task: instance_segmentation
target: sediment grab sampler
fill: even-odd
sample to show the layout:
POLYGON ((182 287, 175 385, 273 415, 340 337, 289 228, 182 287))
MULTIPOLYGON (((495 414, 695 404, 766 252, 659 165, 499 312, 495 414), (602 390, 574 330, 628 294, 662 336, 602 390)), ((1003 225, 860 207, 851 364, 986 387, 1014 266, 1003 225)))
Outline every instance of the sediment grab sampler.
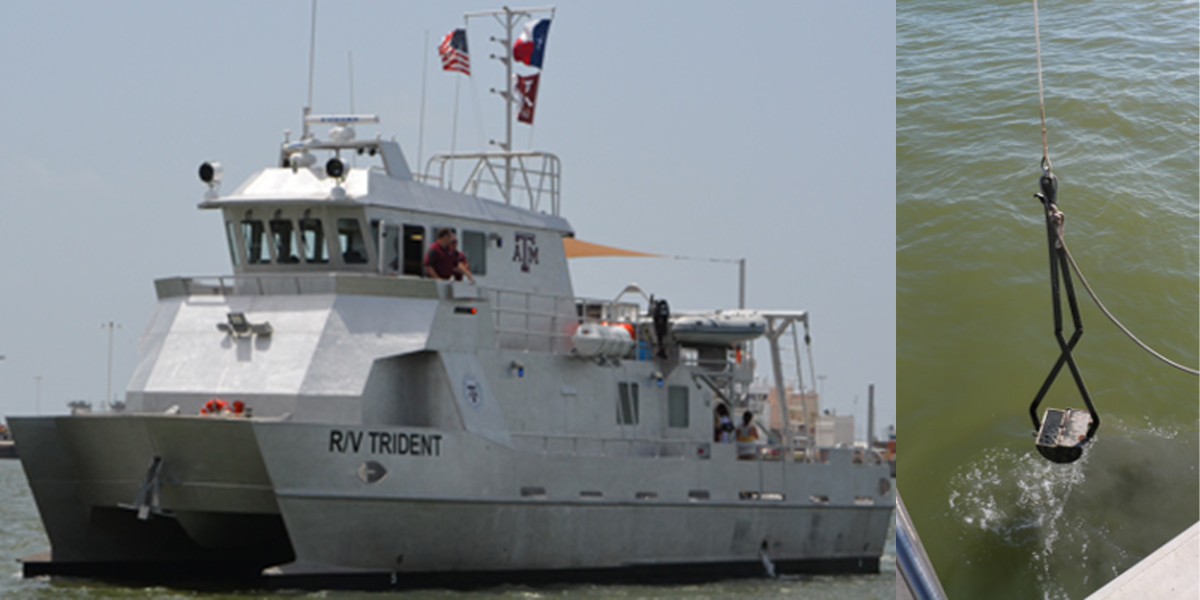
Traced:
POLYGON ((1033 0, 1043 152, 1039 182, 1040 192, 1034 195, 1043 205, 1047 231, 1050 265, 1050 278, 1056 341, 1060 350, 1059 356, 1030 406, 1030 414, 1036 434, 1036 449, 1046 458, 1056 463, 1072 463, 1081 458, 1085 445, 1092 440, 1100 424, 1100 418, 1091 399, 1072 353, 1083 333, 1082 321, 1070 273, 1074 269, 1084 287, 1102 312, 1123 332, 1146 351, 1173 367, 1200 376, 1200 371, 1183 366, 1164 357, 1139 340, 1108 311, 1088 284, 1066 245, 1064 234, 1065 215, 1059 210, 1057 203, 1058 180, 1052 171, 1048 149, 1037 12, 1037 0, 1033 0), (1069 367, 1087 410, 1047 408, 1043 419, 1039 420, 1037 409, 1065 363, 1069 367), (1064 338, 1062 304, 1059 282, 1061 276, 1072 318, 1074 330, 1069 340, 1064 338))
POLYGON ((1093 438, 1100 424, 1100 418, 1093 404, 1072 352, 1083 333, 1083 326, 1071 278, 1065 246, 1061 240, 1065 217, 1056 204, 1057 179, 1051 170, 1048 158, 1043 157, 1043 174, 1039 181, 1041 192, 1035 195, 1044 205, 1050 261, 1050 279, 1056 340, 1061 352, 1058 358, 1030 406, 1030 414, 1037 432, 1037 450, 1046 458, 1057 463, 1071 463, 1082 457, 1083 446, 1093 438), (1044 420, 1039 421, 1037 409, 1065 363, 1068 367, 1087 408, 1086 412, 1074 409, 1047 409, 1044 420), (1074 327, 1070 340, 1064 339, 1062 305, 1059 282, 1061 276, 1074 327))

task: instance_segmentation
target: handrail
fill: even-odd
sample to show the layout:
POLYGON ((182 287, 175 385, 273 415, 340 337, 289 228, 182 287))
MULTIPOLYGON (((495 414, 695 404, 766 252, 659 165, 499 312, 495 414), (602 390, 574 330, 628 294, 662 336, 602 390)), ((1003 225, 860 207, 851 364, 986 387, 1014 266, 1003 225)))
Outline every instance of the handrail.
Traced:
POLYGON ((493 324, 500 346, 507 349, 564 353, 569 352, 569 344, 565 342, 573 332, 569 324, 575 321, 574 307, 575 299, 562 296, 535 293, 522 291, 492 288, 487 290, 492 313, 493 324))
POLYGON ((897 560, 899 573, 905 585, 901 590, 908 591, 914 600, 946 600, 947 596, 921 543, 916 530, 897 490, 896 495, 896 504, 897 560))
POLYGON ((429 280, 407 276, 381 276, 375 273, 361 272, 323 272, 300 273, 257 273, 226 275, 178 276, 157 279, 155 283, 160 298, 182 295, 206 295, 217 296, 240 295, 322 294, 335 293, 340 289, 339 281, 377 282, 400 287, 430 285, 429 280))
POLYGON ((558 216, 560 212, 560 195, 561 163, 556 155, 538 151, 518 151, 514 152, 493 152, 436 154, 429 159, 421 179, 427 183, 451 190, 456 188, 447 175, 447 166, 457 161, 475 161, 468 176, 459 189, 455 190, 465 194, 478 195, 480 186, 491 186, 506 204, 514 204, 513 191, 521 192, 531 212, 540 212, 543 200, 548 200, 551 215, 558 216), (503 177, 509 168, 519 177, 513 178, 503 177), (540 159, 540 165, 526 163, 540 159))

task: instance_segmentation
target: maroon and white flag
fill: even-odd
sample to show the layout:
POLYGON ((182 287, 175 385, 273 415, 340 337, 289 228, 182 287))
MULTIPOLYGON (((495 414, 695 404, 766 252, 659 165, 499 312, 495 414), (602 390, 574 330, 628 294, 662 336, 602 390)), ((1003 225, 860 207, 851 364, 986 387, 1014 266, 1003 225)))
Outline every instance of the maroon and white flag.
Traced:
POLYGON ((514 89, 515 95, 521 104, 517 119, 520 122, 532 125, 533 121, 540 73, 524 76, 519 75, 515 75, 514 89))

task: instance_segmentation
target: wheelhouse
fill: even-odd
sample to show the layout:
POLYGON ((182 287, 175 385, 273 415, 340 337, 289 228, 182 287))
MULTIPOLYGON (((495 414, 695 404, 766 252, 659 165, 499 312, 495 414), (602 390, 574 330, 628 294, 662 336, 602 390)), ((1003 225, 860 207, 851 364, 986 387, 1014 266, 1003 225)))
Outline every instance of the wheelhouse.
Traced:
POLYGON ((386 217, 369 215, 365 207, 334 207, 314 205, 265 206, 227 208, 225 212, 225 229, 232 266, 238 274, 285 272, 345 271, 422 277, 424 254, 440 228, 448 227, 458 235, 460 249, 466 256, 474 276, 486 276, 489 236, 487 232, 435 223, 436 218, 422 219, 411 215, 386 217))

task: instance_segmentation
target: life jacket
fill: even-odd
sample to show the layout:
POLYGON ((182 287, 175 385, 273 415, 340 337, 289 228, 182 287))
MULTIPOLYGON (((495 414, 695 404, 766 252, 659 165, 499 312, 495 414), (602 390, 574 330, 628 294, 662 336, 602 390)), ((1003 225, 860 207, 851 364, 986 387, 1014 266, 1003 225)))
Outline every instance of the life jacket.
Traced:
POLYGON ((222 414, 228 407, 228 402, 219 398, 212 398, 204 404, 200 412, 201 415, 210 414, 222 414))

